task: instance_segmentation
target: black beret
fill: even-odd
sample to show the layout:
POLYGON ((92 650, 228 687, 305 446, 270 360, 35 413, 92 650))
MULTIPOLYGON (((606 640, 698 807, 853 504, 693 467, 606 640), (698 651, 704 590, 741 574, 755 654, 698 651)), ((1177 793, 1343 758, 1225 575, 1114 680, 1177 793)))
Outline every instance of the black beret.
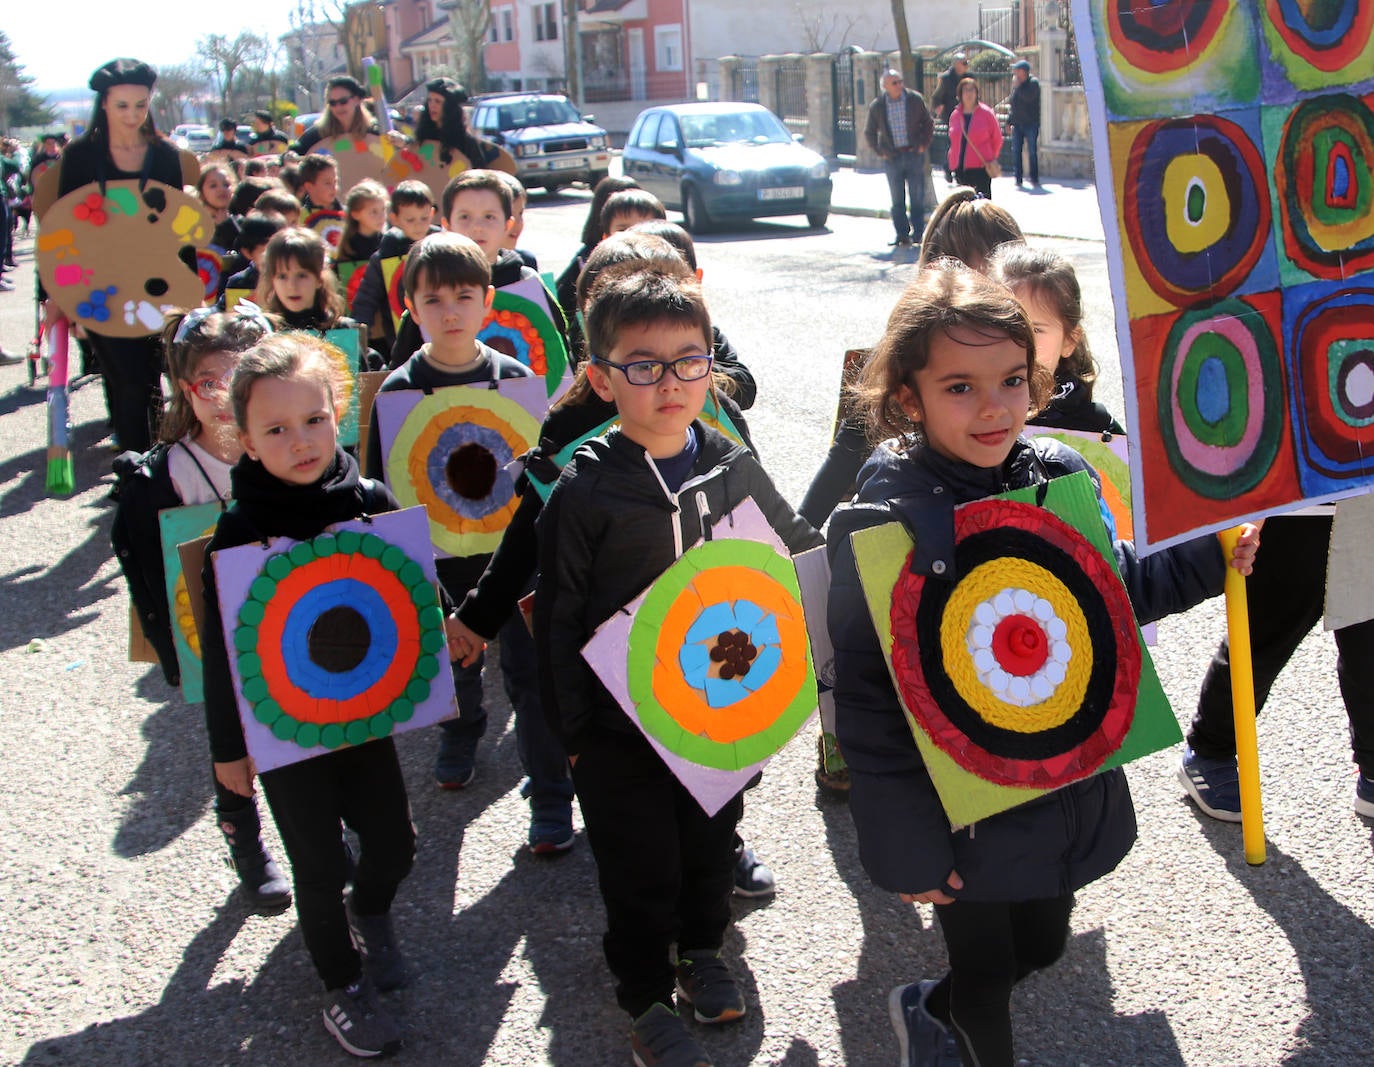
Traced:
POLYGON ((426 85, 427 92, 437 93, 446 97, 453 97, 460 103, 466 103, 468 99, 467 91, 462 85, 449 78, 441 77, 429 81, 426 85))
POLYGON ((117 58, 98 68, 92 75, 89 81, 89 86, 93 91, 103 94, 113 87, 121 85, 136 85, 151 89, 155 83, 157 76, 156 70, 144 62, 130 58, 117 58))

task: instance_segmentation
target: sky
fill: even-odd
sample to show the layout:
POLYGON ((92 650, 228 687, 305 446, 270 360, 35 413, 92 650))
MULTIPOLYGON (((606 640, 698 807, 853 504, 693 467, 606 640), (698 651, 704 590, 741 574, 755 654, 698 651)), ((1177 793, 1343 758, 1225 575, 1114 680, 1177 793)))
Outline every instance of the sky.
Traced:
POLYGON ((232 38, 245 29, 275 38, 290 30, 289 13, 297 7, 293 0, 239 0, 210 4, 154 2, 147 0, 59 0, 56 4, 35 0, 5 0, 0 27, 8 36, 17 60, 36 81, 35 88, 40 94, 85 85, 92 71, 114 57, 131 56, 158 66, 187 62, 195 53, 197 40, 213 32, 232 38))

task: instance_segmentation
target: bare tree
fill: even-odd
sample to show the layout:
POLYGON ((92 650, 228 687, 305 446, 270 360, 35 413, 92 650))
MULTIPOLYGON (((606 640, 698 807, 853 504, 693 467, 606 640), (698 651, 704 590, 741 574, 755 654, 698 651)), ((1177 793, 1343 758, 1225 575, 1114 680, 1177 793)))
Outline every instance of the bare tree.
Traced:
POLYGON ((827 12, 825 8, 806 10, 800 2, 795 9, 801 26, 806 52, 817 52, 838 51, 848 44, 855 27, 861 20, 854 15, 841 12, 827 12), (831 41, 833 36, 838 38, 832 48, 831 41))
POLYGON ((891 5, 903 76, 907 83, 914 85, 916 79, 915 66, 911 48, 910 37, 905 8, 905 0, 891 0, 891 5))
POLYGON ((161 129, 168 130, 181 123, 188 121, 188 114, 194 105, 201 101, 208 93, 208 83, 203 71, 193 63, 161 66, 152 105, 156 121, 161 129))
POLYGON ((338 0, 334 0, 333 8, 338 17, 333 20, 338 27, 339 39, 345 53, 348 73, 361 82, 366 82, 366 74, 362 61, 364 57, 379 55, 387 50, 385 23, 380 6, 371 0, 359 0, 346 4, 338 0))
POLYGON ((449 0, 443 6, 447 9, 451 34, 454 40, 455 64, 460 73, 460 81, 472 92, 478 92, 485 88, 486 80, 483 51, 492 22, 492 13, 489 0, 449 0))
POLYGON ((211 34, 198 41, 198 54, 205 62, 207 70, 219 90, 221 118, 235 111, 235 79, 245 67, 256 66, 260 69, 264 66, 269 44, 262 36, 243 31, 231 40, 220 34, 211 34))

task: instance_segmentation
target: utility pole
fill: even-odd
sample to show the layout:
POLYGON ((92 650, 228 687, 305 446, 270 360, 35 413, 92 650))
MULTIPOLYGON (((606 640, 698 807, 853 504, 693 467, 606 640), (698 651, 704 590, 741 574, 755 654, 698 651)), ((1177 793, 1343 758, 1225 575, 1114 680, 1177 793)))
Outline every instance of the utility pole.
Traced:
POLYGON ((578 0, 563 0, 564 11, 565 65, 568 88, 568 96, 581 111, 584 105, 582 85, 582 55, 580 46, 578 0))

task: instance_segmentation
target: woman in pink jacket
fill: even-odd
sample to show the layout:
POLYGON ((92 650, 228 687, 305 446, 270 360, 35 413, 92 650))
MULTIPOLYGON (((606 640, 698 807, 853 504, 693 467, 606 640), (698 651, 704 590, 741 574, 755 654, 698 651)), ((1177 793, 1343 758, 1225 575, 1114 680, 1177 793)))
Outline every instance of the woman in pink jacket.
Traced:
POLYGON ((977 82, 971 78, 965 78, 958 83, 957 92, 960 105, 948 118, 949 140, 948 163, 955 174, 958 183, 973 188, 986 199, 991 199, 991 178, 986 165, 997 160, 1003 141, 1001 127, 992 109, 980 102, 977 82))

